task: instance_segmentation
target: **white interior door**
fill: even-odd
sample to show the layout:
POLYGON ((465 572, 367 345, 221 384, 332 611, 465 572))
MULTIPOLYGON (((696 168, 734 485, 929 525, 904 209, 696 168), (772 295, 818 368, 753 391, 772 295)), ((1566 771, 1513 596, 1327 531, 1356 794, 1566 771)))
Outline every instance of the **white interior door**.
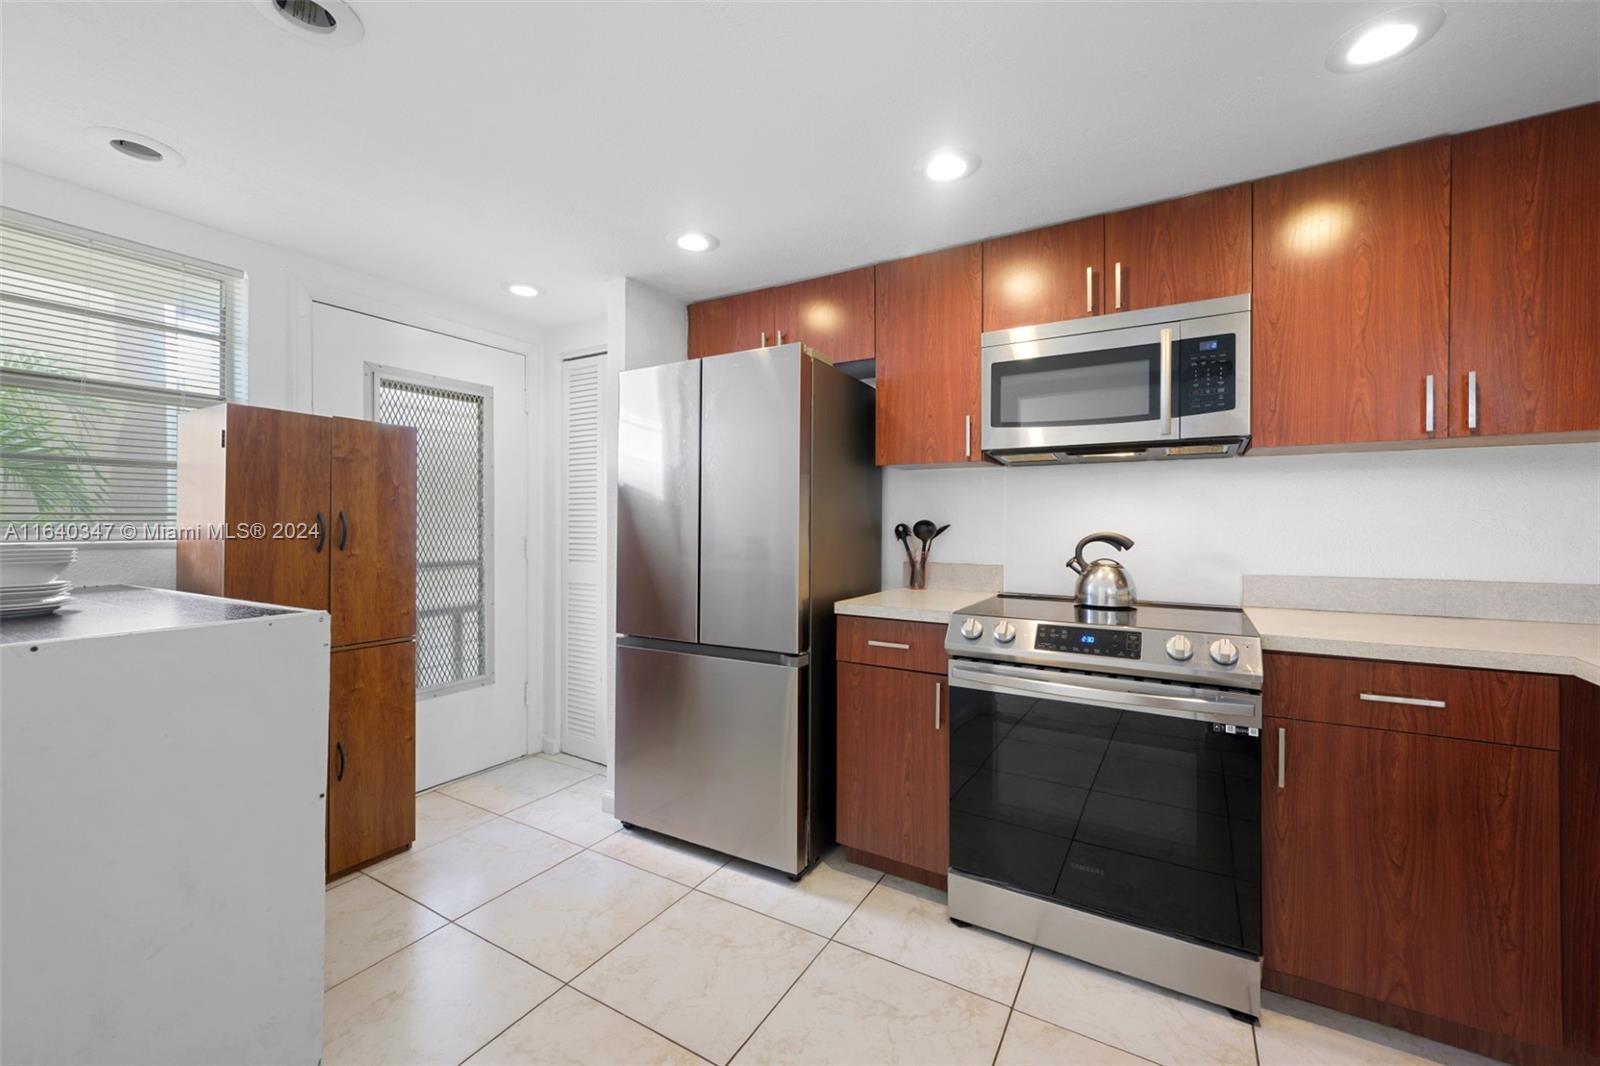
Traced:
POLYGON ((601 503, 604 486, 601 446, 601 356, 594 355, 569 359, 562 364, 562 487, 561 574, 562 618, 560 699, 562 703, 560 741, 563 752, 602 763, 606 761, 604 678, 603 588, 601 503))
MULTIPOLYGON (((319 414, 369 418, 369 367, 383 367, 417 382, 419 388, 435 387, 446 400, 450 381, 460 384, 458 400, 474 395, 482 397, 482 478, 484 536, 482 549, 483 653, 463 681, 419 691, 416 728, 417 784, 421 789, 521 756, 529 750, 526 706, 528 645, 525 541, 528 533, 525 361, 522 355, 440 333, 325 304, 312 303, 313 411, 319 414)), ((430 490, 435 508, 476 507, 478 492, 462 493, 460 479, 452 476, 445 492, 426 485, 419 453, 419 527, 430 490)), ((419 642, 419 684, 423 674, 423 644, 419 642)), ((450 447, 471 447, 470 441, 454 441, 450 447)), ((419 543, 419 567, 426 563, 419 543)))

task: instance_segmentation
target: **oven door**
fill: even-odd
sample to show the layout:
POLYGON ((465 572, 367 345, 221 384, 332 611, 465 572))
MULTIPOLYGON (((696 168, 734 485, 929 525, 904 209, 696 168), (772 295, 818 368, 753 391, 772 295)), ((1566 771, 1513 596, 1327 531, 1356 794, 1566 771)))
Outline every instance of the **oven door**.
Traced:
POLYGON ((954 659, 949 672, 951 696, 950 859, 952 871, 1033 896, 1246 956, 1260 955, 1260 706, 1257 694, 954 659))
POLYGON ((1167 323, 999 345, 983 350, 982 398, 984 417, 981 443, 984 451, 1028 450, 1142 442, 1176 441, 1180 435, 1173 404, 1179 324, 1167 323))

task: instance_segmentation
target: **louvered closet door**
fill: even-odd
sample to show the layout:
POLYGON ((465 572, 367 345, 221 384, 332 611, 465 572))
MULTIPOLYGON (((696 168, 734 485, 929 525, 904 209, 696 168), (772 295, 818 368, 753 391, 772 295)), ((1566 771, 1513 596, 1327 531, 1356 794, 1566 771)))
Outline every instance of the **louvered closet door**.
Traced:
POLYGON ((562 562, 561 748, 564 752, 599 762, 606 761, 604 689, 603 584, 602 497, 600 380, 602 356, 587 356, 566 361, 562 368, 563 425, 562 562))

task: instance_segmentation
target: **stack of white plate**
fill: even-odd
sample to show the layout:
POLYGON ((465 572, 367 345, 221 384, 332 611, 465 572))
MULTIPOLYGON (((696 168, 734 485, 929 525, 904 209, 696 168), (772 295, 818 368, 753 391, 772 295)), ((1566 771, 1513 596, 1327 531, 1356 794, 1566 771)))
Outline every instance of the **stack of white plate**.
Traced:
POLYGON ((0 619, 50 614, 71 601, 72 584, 61 576, 76 560, 77 553, 74 547, 32 543, 0 543, 0 619))

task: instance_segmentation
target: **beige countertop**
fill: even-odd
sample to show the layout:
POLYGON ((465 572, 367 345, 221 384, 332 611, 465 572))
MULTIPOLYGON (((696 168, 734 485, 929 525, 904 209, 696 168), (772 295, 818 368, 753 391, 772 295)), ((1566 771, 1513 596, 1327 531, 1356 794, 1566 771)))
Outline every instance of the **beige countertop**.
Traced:
MULTIPOLYGON (((1600 686, 1600 625, 1260 607, 1247 607, 1246 613, 1261 635, 1265 650, 1570 675, 1600 686)), ((894 588, 836 603, 837 614, 947 624, 951 614, 994 595, 975 590, 894 588)))
POLYGON ((935 588, 922 590, 895 588, 835 603, 836 614, 941 624, 947 624, 952 613, 991 597, 995 593, 965 589, 935 588))
POLYGON ((1600 625, 1256 607, 1247 607, 1246 613, 1261 635, 1265 650, 1571 675, 1600 686, 1600 625))

